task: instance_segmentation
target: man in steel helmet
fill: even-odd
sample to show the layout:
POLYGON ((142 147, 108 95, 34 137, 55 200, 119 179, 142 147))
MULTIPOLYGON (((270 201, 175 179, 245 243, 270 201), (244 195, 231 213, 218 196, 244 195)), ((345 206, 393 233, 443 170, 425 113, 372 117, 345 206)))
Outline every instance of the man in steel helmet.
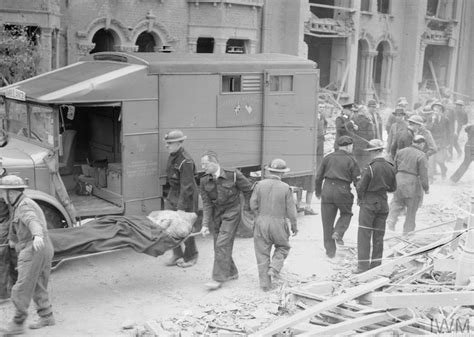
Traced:
POLYGON ((36 329, 55 324, 47 289, 51 266, 51 262, 54 252, 48 233, 46 220, 43 212, 36 202, 24 195, 23 191, 27 186, 21 177, 13 175, 7 175, 0 179, 0 196, 9 204, 11 211, 10 239, 15 243, 15 247, 18 254, 18 279, 12 290, 11 298, 15 308, 15 313, 13 319, 7 326, 0 329, 5 334, 20 334, 24 332, 24 324, 28 314, 28 308, 33 298, 39 318, 37 322, 29 325, 29 329, 36 329))

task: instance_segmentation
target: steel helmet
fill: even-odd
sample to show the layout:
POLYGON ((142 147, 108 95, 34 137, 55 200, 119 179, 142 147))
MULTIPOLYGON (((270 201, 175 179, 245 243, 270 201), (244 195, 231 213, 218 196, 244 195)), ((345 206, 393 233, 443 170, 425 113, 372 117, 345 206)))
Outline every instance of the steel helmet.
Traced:
POLYGON ((28 188, 28 186, 23 179, 15 175, 6 175, 0 179, 0 189, 23 189, 28 188))
POLYGON ((410 117, 407 121, 415 124, 422 125, 424 124, 424 121, 422 117, 417 115, 414 115, 410 117))
POLYGON ((287 166, 285 161, 282 159, 277 158, 277 159, 272 160, 272 161, 268 167, 267 165, 267 169, 270 171, 284 173, 289 172, 290 170, 287 166))

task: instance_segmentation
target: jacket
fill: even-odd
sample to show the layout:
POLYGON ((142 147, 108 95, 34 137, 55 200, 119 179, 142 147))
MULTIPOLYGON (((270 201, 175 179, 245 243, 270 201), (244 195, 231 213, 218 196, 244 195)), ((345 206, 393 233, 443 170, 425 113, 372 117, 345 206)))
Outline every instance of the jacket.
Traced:
POLYGON ((256 184, 250 199, 250 207, 257 215, 257 217, 264 217, 266 216, 279 219, 283 219, 288 218, 293 225, 297 223, 297 216, 295 203, 292 192, 288 184, 284 183, 277 176, 271 176, 263 180, 256 184))
POLYGON ((412 145, 412 146, 403 149, 398 152, 395 157, 395 168, 397 172, 396 179, 397 177, 397 193, 405 198, 422 197, 422 190, 429 192, 428 167, 428 160, 425 154, 420 150, 412 145))
POLYGON ((194 177, 196 170, 195 163, 189 154, 182 147, 176 152, 169 155, 166 169, 167 181, 170 186, 167 198, 170 204, 178 210, 189 212, 197 212, 198 188, 194 177))
POLYGON ((243 193, 247 207, 252 193, 252 186, 248 179, 238 170, 229 170, 221 168, 219 176, 215 180, 212 175, 208 174, 202 177, 200 181, 200 191, 203 203, 203 226, 208 226, 211 221, 211 216, 213 212, 213 209, 223 209, 234 206, 240 203, 240 193, 243 193))
POLYGON ((396 178, 396 173, 394 165, 383 158, 375 158, 364 170, 362 173, 361 178, 356 187, 358 199, 361 201, 368 195, 376 195, 382 197, 385 201, 387 198, 387 192, 393 192, 397 189, 396 178))

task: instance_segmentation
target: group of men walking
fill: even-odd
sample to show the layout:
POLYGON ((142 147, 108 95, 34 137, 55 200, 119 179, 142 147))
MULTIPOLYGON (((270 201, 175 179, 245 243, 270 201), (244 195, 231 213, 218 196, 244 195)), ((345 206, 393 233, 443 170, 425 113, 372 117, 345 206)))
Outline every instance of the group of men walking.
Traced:
MULTIPOLYGON (((216 290, 228 281, 238 279, 239 273, 232 256, 234 241, 241 218, 241 202, 245 209, 254 211, 256 215, 254 233, 254 242, 261 289, 266 291, 272 288, 272 279, 277 278, 290 249, 289 240, 290 233, 285 219, 290 219, 292 233, 297 234, 296 207, 289 185, 281 181, 282 175, 289 171, 284 161, 276 158, 267 168, 266 178, 257 184, 253 190, 251 182, 237 169, 230 170, 220 166, 217 154, 210 150, 201 155, 201 167, 204 172, 198 187, 195 180, 196 168, 191 156, 184 150, 183 143, 186 137, 181 130, 172 130, 165 137, 166 147, 170 154, 166 169, 169 188, 165 203, 165 208, 180 211, 197 211, 197 197, 200 192, 203 204, 203 213, 201 233, 203 237, 213 232, 214 246, 214 261, 211 281, 205 284, 209 290, 216 290), (273 246, 275 249, 272 257, 270 254, 273 246)), ((171 258, 166 264, 170 266, 189 267, 197 262, 198 254, 194 237, 190 237, 184 241, 184 253, 180 246, 174 249, 171 258)))

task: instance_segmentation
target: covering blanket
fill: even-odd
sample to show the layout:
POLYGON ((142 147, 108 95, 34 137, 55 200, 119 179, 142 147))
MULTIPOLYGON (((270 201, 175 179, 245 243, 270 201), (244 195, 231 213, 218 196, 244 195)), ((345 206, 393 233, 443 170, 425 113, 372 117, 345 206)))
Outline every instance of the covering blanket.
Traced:
POLYGON ((54 260, 58 260, 79 255, 101 252, 129 247, 139 253, 142 253, 156 257, 177 246, 183 241, 172 237, 162 229, 156 226, 145 216, 107 216, 89 222, 81 227, 77 227, 60 229, 52 229, 48 231, 54 248, 54 260))

